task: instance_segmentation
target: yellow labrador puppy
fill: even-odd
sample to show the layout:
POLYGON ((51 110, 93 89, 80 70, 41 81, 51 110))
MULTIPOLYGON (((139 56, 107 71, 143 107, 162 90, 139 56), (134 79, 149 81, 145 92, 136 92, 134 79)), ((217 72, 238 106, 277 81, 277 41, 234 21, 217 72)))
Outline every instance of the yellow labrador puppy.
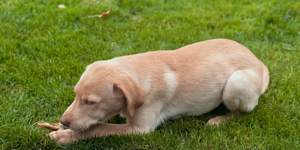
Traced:
POLYGON ((222 39, 215 39, 192 44, 175 50, 150 52, 139 54, 120 57, 105 61, 99 61, 87 66, 85 71, 74 89, 76 96, 74 101, 65 112, 59 121, 70 129, 66 130, 59 130, 50 133, 50 137, 56 140, 58 144, 63 145, 68 144, 79 139, 84 139, 90 137, 98 137, 110 135, 117 135, 135 133, 146 133, 152 131, 167 119, 180 117, 182 114, 193 115, 200 115, 210 111, 217 107, 220 103, 224 103, 230 111, 228 114, 210 119, 208 125, 218 125, 229 118, 242 112, 247 112, 252 111, 257 104, 260 96, 267 88, 269 81, 269 73, 267 68, 261 61, 256 58, 254 54, 245 47, 238 43, 230 40, 222 39), (102 122, 117 114, 121 114, 121 116, 126 118, 126 124, 107 124, 102 122))

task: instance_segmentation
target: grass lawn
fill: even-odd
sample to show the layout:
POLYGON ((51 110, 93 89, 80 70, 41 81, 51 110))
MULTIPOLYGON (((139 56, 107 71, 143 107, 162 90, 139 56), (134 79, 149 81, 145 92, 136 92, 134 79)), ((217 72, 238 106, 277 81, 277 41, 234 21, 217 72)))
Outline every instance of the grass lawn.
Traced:
MULTIPOLYGON (((127 149, 295 149, 300 149, 300 4, 300 0, 240 0, 191 0, 187 1, 179 0, 170 1, 162 0, 70 0, 0 0, 0 149, 127 149), (61 147, 47 137, 50 130, 35 126, 41 120, 52 122, 57 122, 65 110, 71 103, 75 95, 73 89, 87 65, 98 60, 104 60, 119 56, 163 49, 176 49, 189 44, 214 38, 223 38, 235 40, 249 48, 270 69, 270 84, 265 93, 260 98, 258 106, 251 112, 234 118, 218 127, 211 127, 205 125, 209 118, 227 112, 226 108, 222 106, 210 113, 199 116, 184 116, 180 119, 167 121, 154 132, 142 135, 112 136, 79 141, 70 145, 61 147), (112 13, 105 18, 89 18, 88 16, 102 13, 110 9, 112 13), (62 9, 58 8, 58 4, 63 4, 68 8, 62 9)), ((108 121, 114 123, 125 123, 120 117, 114 117, 108 121)))

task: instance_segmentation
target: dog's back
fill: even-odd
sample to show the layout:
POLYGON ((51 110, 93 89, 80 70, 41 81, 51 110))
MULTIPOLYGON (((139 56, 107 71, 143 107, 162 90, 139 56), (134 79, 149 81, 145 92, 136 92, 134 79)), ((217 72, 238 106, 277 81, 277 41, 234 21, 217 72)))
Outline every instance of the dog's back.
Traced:
MULTIPOLYGON (((148 96, 146 101, 144 107, 148 107, 148 105, 155 105, 152 103, 158 103, 165 106, 160 115, 161 121, 170 117, 175 118, 182 114, 193 115, 199 115, 210 111, 218 106, 222 102, 223 91, 228 78, 237 70, 244 70, 251 69, 263 78, 257 78, 257 83, 265 83, 260 87, 262 92, 260 94, 265 90, 268 84, 268 71, 261 61, 256 58, 254 54, 242 45, 234 41, 223 39, 215 39, 189 45, 176 50, 158 51, 144 53, 140 54, 125 56, 113 59, 113 61, 117 62, 118 68, 120 68, 128 73, 144 87, 148 96)), ((144 111, 142 106, 139 110, 144 111)))

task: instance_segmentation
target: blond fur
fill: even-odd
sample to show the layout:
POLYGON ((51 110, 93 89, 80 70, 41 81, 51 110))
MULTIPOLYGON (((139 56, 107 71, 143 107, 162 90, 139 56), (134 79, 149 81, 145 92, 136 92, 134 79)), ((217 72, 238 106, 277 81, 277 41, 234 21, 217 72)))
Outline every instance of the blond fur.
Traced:
POLYGON ((267 88, 269 81, 269 73, 267 67, 260 61, 256 58, 254 54, 245 47, 234 41, 223 39, 215 39, 189 45, 175 50, 150 52, 133 55, 118 57, 110 60, 95 62, 87 67, 74 89, 76 96, 74 101, 61 118, 61 122, 69 126, 70 130, 62 130, 50 133, 51 138, 57 140, 57 144, 67 144, 78 139, 82 139, 93 136, 105 136, 114 134, 145 133, 155 130, 155 128, 166 120, 172 118, 179 118, 182 114, 193 115, 199 115, 211 111, 223 102, 231 111, 230 113, 222 116, 215 117, 208 121, 210 125, 214 124, 218 125, 232 116, 242 112, 248 112, 254 109, 258 102, 259 97, 267 88), (126 118, 126 124, 119 125, 100 123, 117 114, 121 114, 121 116, 126 118))

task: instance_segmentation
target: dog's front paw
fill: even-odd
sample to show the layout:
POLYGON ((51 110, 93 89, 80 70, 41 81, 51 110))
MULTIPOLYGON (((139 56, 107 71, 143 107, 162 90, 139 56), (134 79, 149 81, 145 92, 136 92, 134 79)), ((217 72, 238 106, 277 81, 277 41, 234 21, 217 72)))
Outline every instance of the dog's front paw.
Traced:
POLYGON ((67 145, 77 140, 78 140, 78 139, 77 135, 78 136, 73 130, 68 129, 66 130, 60 130, 51 132, 49 135, 51 139, 56 140, 57 144, 62 145, 67 145))

